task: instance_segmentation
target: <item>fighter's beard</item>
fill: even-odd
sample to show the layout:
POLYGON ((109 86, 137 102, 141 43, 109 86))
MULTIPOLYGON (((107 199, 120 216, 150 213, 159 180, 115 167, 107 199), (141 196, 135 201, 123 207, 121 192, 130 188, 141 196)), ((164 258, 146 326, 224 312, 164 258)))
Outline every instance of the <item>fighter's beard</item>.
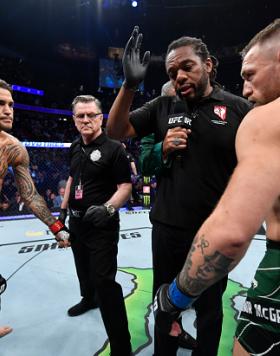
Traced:
POLYGON ((3 131, 9 133, 12 131, 12 126, 10 127, 1 126, 1 123, 0 126, 0 132, 3 131))

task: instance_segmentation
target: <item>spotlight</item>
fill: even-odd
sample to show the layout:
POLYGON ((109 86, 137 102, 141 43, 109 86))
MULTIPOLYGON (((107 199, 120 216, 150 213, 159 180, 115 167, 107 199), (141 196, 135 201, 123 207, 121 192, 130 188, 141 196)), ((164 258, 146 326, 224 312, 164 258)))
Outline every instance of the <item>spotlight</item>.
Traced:
POLYGON ((138 6, 138 2, 136 1, 132 1, 131 4, 132 7, 136 8, 138 6))

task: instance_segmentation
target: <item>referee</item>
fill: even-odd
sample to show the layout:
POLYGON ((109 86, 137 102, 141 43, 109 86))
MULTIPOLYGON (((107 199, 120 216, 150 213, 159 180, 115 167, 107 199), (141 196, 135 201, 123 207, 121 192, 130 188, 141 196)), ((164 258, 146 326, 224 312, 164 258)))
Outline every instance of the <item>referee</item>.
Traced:
POLYGON ((99 307, 110 344, 112 356, 126 356, 131 354, 131 348, 126 311, 121 287, 115 280, 117 269, 117 258, 119 234, 119 217, 118 210, 129 198, 131 193, 130 170, 126 154, 121 143, 108 138, 101 128, 103 117, 100 101, 91 95, 83 95, 75 98, 72 104, 74 123, 80 134, 80 138, 76 139, 70 147, 70 173, 67 183, 64 199, 61 206, 60 218, 65 221, 67 204, 70 216, 69 224, 71 244, 82 297, 81 301, 68 310, 68 315, 72 317, 80 315, 91 309, 99 307))

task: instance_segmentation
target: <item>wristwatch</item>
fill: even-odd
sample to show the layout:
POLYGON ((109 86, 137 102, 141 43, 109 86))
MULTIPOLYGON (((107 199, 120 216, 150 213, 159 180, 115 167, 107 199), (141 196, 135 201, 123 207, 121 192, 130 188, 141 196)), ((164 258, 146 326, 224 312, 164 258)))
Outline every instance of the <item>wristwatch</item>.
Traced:
POLYGON ((114 214, 116 211, 115 207, 111 204, 109 203, 105 203, 104 205, 106 208, 109 215, 110 216, 114 215, 114 214))

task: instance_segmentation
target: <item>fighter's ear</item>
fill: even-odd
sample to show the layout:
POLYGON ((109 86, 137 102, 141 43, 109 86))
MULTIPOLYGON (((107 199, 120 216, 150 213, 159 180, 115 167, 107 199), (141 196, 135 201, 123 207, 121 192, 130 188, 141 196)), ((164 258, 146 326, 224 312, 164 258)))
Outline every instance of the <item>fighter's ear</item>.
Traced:
POLYGON ((100 114, 100 118, 101 124, 102 125, 104 117, 103 114, 100 114))
POLYGON ((213 64, 212 60, 209 56, 204 63, 205 65, 206 70, 209 74, 212 70, 213 66, 213 64))

